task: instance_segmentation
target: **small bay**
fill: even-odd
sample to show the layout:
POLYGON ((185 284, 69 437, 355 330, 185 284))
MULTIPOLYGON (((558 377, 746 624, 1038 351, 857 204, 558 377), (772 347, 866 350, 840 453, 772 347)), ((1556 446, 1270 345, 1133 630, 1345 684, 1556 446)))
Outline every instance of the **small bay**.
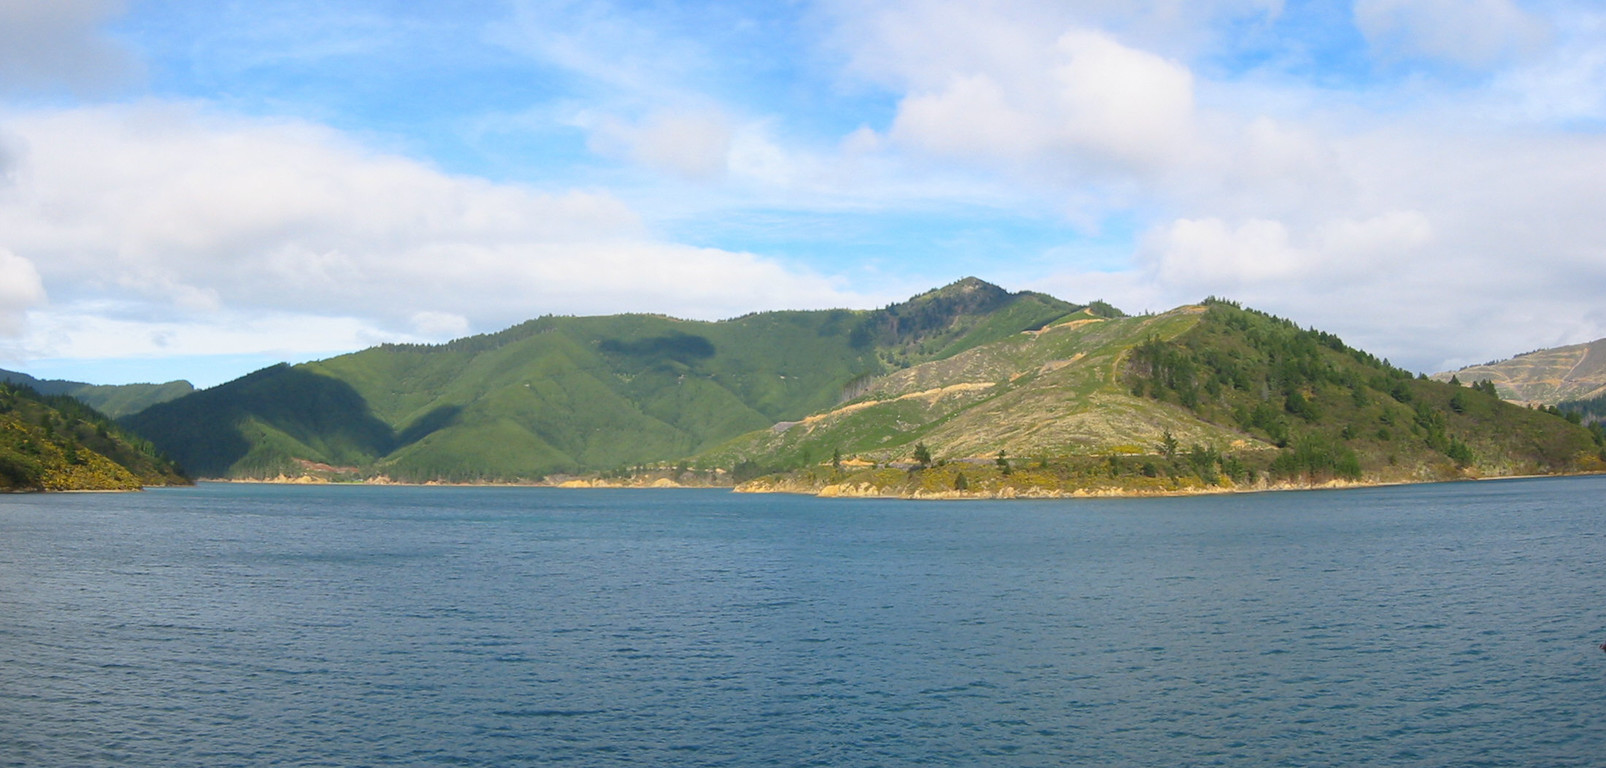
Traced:
POLYGON ((0 496, 0 766, 517 765, 766 766, 1354 765, 1587 766, 1606 754, 1606 523, 1606 477, 1586 477, 1184 498, 941 503, 742 495, 719 491, 224 485, 118 494, 0 496))

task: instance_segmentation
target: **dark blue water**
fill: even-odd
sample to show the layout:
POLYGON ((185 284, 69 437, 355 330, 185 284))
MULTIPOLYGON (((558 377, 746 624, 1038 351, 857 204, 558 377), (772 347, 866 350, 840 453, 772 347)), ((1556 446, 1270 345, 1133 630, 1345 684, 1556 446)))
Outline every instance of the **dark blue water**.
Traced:
POLYGON ((1606 583, 1606 477, 1185 499, 911 503, 673 491, 224 486, 121 494, 0 497, 0 764, 21 766, 514 765, 766 766, 1357 765, 1561 766, 1606 764, 1606 760, 1606 583))

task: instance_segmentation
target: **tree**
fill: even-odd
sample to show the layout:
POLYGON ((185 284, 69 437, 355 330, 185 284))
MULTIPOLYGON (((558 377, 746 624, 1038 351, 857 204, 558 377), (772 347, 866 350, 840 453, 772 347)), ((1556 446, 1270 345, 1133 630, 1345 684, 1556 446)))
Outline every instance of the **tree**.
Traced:
POLYGON ((1445 451, 1446 455, 1456 463, 1458 467, 1464 468, 1470 465, 1474 462, 1474 455, 1467 444, 1455 438, 1451 438, 1447 450, 1445 451))
POLYGON ((997 455, 995 462, 1002 474, 1007 476, 1012 472, 1011 467, 1004 450, 1000 450, 997 455))
POLYGON ((842 460, 842 455, 840 449, 838 448, 833 450, 832 467, 840 472, 842 460))
POLYGON ((913 460, 922 468, 928 467, 931 463, 932 457, 928 447, 922 441, 916 444, 913 453, 913 460))
POLYGON ((1162 441, 1160 445, 1162 454, 1168 459, 1175 458, 1178 448, 1178 442, 1169 430, 1165 430, 1163 434, 1162 441))

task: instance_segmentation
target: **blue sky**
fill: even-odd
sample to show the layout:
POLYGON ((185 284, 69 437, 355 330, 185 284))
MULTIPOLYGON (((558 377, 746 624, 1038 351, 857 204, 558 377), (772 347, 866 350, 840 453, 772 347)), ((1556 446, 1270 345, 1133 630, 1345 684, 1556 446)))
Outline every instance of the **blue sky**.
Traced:
POLYGON ((762 309, 878 306, 967 275, 1082 302, 1102 297, 1129 311, 1160 310, 1217 294, 1321 328, 1414 370, 1433 371, 1606 335, 1606 11, 1590 2, 1498 0, 1199 0, 656 2, 240 2, 27 0, 0 4, 0 367, 103 383, 184 378, 209 386, 270 363, 326 357, 384 341, 439 341, 543 315, 649 311, 710 320, 762 309))

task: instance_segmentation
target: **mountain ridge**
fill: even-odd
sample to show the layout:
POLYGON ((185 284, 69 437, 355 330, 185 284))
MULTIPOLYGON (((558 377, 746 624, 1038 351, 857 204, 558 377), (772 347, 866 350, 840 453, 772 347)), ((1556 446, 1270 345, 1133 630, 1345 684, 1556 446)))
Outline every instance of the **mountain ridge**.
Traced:
POLYGON ((264 477, 297 474, 309 463, 350 469, 330 476, 418 481, 531 481, 550 475, 595 471, 692 455, 736 435, 834 405, 877 376, 1046 325, 1087 308, 1034 292, 1011 292, 972 277, 875 310, 768 311, 712 322, 636 314, 589 317, 542 317, 499 331, 435 345, 387 345, 297 366, 277 366, 146 410, 124 420, 201 477, 264 477))
POLYGON ((1056 493, 1084 490, 1161 492, 1264 486, 1268 483, 1393 482, 1582 471, 1604 468, 1599 437, 1553 412, 1514 407, 1483 390, 1430 381, 1345 345, 1338 337, 1218 299, 1131 318, 1099 302, 1081 305, 968 278, 878 309, 761 312, 711 323, 642 314, 538 318, 503 330, 435 345, 385 345, 308 364, 275 366, 149 409, 123 420, 200 477, 395 482, 562 482, 581 475, 628 482, 728 484, 767 475, 786 489, 825 488, 849 482, 880 495, 958 491, 1056 493))
POLYGON ((26 373, 0 369, 0 381, 25 386, 43 395, 69 395, 113 419, 131 415, 151 405, 176 399, 196 390, 188 380, 178 380, 161 383, 140 383, 116 385, 104 385, 57 379, 39 379, 26 373))

